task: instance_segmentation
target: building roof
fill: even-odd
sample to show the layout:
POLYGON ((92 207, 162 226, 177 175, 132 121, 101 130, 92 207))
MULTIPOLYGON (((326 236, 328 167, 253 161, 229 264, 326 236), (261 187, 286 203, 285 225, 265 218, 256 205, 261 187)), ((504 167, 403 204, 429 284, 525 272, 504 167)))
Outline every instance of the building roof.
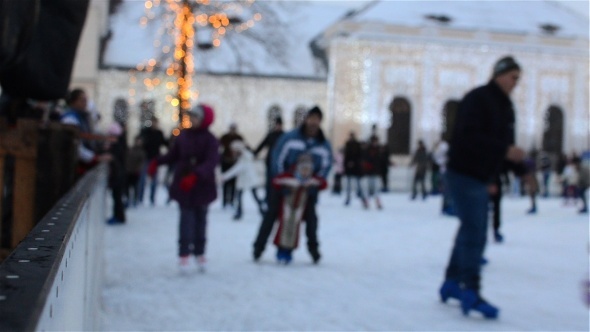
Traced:
MULTIPOLYGON (((399 25, 413 27, 443 26, 452 29, 482 31, 515 34, 546 35, 550 33, 541 26, 549 30, 557 28, 552 35, 559 38, 581 38, 587 40, 589 33, 589 22, 587 18, 553 1, 377 1, 370 2, 326 1, 257 1, 263 13, 263 19, 247 32, 233 35, 230 40, 223 41, 220 47, 205 51, 198 50, 195 56, 197 72, 224 74, 317 78, 321 79, 327 76, 327 65, 321 36, 328 28, 344 22, 399 25), (254 40, 262 40, 266 47, 254 40)), ((160 56, 161 52, 152 45, 162 24, 156 20, 142 28, 139 23, 141 17, 145 15, 144 0, 124 0, 110 18, 110 37, 105 45, 102 65, 106 67, 133 68, 139 64, 160 56)), ((171 42, 163 38, 162 43, 171 42)))
MULTIPOLYGON (((232 35, 230 40, 222 41, 221 46, 206 51, 196 50, 196 71, 221 74, 226 73, 236 74, 320 78, 326 77, 326 68, 318 67, 309 44, 312 39, 341 18, 345 13, 359 4, 350 2, 342 2, 338 4, 328 1, 258 1, 263 19, 246 33, 237 33, 232 35), (262 46, 266 42, 266 47, 262 46)), ((118 6, 117 10, 110 18, 111 36, 105 47, 102 65, 106 67, 134 68, 139 64, 160 56, 161 52, 152 45, 162 24, 156 20, 150 22, 144 27, 140 27, 139 20, 145 15, 144 1, 134 0, 125 0, 118 6)), ((169 42, 162 37, 162 43, 169 42)))
POLYGON ((545 35, 550 34, 547 30, 557 29, 552 36, 567 38, 589 38, 589 23, 588 18, 555 1, 501 1, 479 0, 477 1, 375 1, 343 20, 360 23, 379 23, 412 27, 442 26, 453 29, 519 34, 545 35))

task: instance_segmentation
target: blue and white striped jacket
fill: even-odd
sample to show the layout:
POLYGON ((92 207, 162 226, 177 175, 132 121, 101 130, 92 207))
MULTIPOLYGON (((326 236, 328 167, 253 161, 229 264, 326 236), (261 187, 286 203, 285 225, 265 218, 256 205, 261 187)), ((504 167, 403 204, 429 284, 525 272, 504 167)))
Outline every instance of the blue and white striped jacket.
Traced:
POLYGON ((330 170, 332 166, 333 157, 331 146, 321 130, 317 138, 307 138, 304 134, 305 128, 304 125, 284 134, 279 138, 272 151, 271 160, 271 175, 272 177, 292 169, 296 163, 299 155, 306 153, 312 156, 314 168, 314 175, 327 179, 330 170))

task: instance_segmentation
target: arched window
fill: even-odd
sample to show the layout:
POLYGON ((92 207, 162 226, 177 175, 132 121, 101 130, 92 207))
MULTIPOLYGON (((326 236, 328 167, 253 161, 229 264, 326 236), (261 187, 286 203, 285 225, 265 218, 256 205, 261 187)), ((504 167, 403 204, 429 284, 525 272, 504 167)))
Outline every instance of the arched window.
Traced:
POLYGON ((115 121, 119 123, 124 124, 127 122, 128 118, 129 106, 127 101, 123 98, 119 98, 115 100, 113 108, 113 117, 115 121))
POLYGON ((307 108, 303 106, 298 106, 295 111, 294 120, 293 125, 294 123, 294 128, 296 128, 303 124, 307 112, 307 108))
POLYGON ((268 131, 272 130, 278 118, 282 118, 282 111, 280 107, 277 104, 273 105, 268 109, 267 115, 268 131))
POLYGON ((395 97, 389 107, 391 114, 391 125, 388 131, 388 145, 390 154, 410 154, 410 141, 411 119, 411 106, 407 99, 403 97, 395 97))
POLYGON ((457 100, 448 100, 445 104, 443 109, 442 116, 442 131, 443 137, 445 141, 450 142, 452 137, 455 122, 459 101, 457 100))
POLYGON ((551 105, 546 112, 544 118, 544 129, 542 146, 544 151, 550 153, 561 154, 563 150, 563 125, 564 121, 562 109, 558 106, 554 105, 551 105))
POLYGON ((154 100, 150 99, 148 100, 142 100, 140 104, 140 117, 142 127, 150 127, 151 125, 151 121, 155 116, 155 104, 154 100))

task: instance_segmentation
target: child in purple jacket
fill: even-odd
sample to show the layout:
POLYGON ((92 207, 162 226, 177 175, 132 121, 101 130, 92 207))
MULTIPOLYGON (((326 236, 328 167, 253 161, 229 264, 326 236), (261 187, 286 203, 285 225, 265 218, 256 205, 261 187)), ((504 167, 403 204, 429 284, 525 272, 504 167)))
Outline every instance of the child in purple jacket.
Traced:
POLYGON ((206 261, 205 254, 207 215, 209 204, 215 200, 217 196, 215 176, 215 169, 219 161, 219 142, 208 129, 214 118, 214 109, 207 105, 200 104, 187 112, 190 118, 193 127, 181 131, 174 144, 167 154, 152 160, 148 168, 148 174, 155 174, 158 166, 164 164, 174 164, 174 174, 170 190, 170 197, 178 202, 180 210, 179 245, 180 268, 182 273, 191 269, 190 256, 195 255, 198 268, 203 273, 206 261))

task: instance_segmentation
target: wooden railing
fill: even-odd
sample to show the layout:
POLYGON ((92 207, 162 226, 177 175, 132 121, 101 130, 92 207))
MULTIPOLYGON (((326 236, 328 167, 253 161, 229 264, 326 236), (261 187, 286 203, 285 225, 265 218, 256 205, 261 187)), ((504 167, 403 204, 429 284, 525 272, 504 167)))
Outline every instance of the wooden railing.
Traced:
POLYGON ((36 224, 67 191, 72 187, 75 181, 77 156, 77 131, 74 127, 55 123, 44 125, 35 120, 19 120, 15 126, 10 127, 0 119, 0 262, 10 253, 31 230, 36 224))

